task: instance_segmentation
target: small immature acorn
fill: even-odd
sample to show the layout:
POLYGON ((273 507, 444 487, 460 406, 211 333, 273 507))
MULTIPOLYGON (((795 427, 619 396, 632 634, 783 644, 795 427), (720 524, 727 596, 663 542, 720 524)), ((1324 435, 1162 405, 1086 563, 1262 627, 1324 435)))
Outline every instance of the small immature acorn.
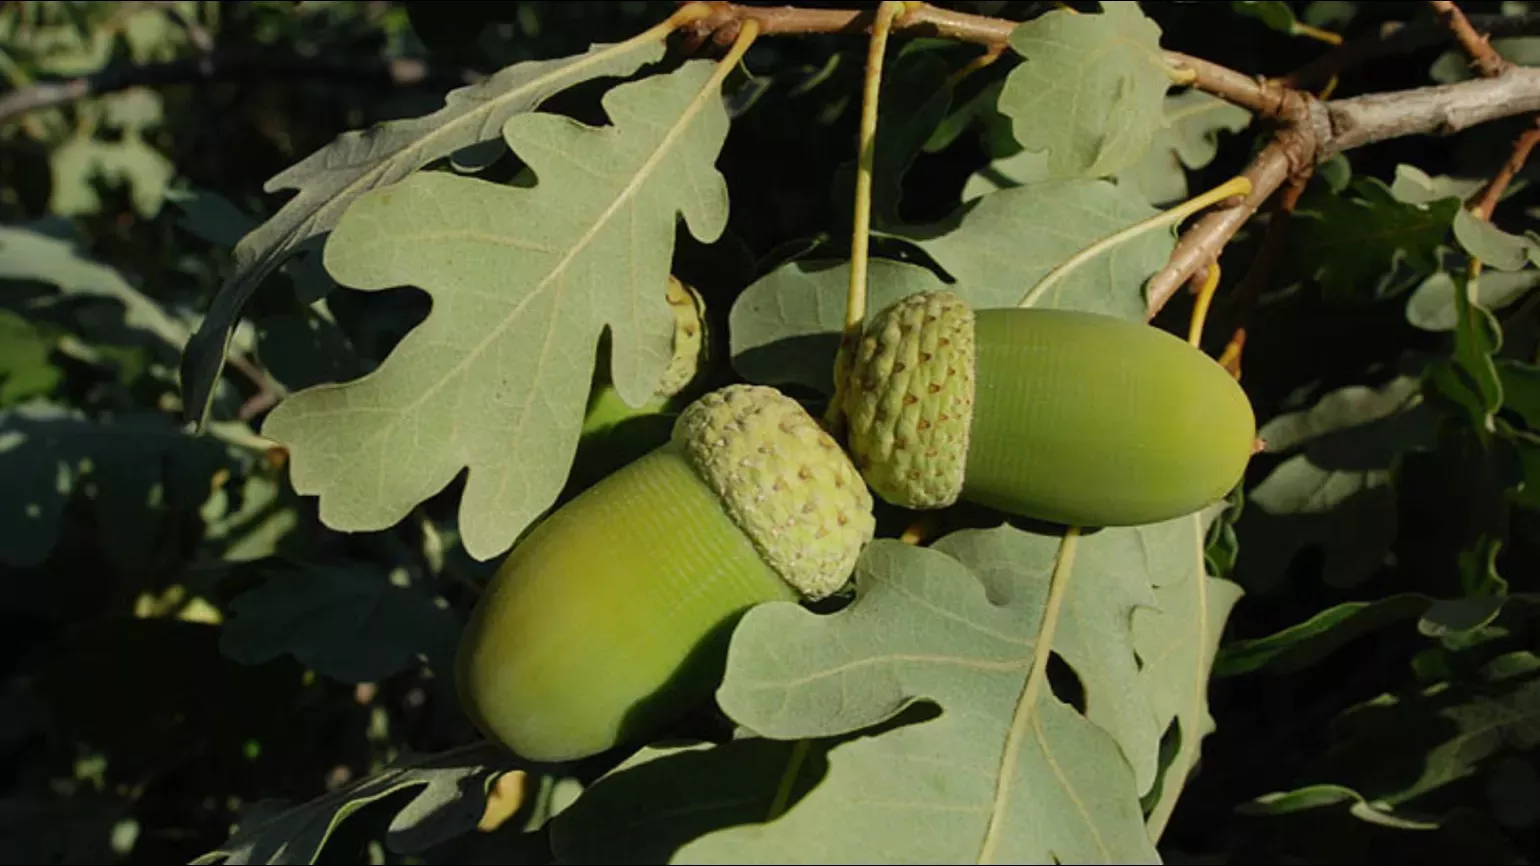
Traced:
POLYGON ((676 412, 698 389, 711 349, 703 299, 695 289, 670 274, 665 295, 675 318, 671 359, 652 396, 638 408, 628 405, 620 396, 610 378, 610 355, 607 343, 601 346, 580 435, 579 451, 574 462, 572 482, 584 488, 649 451, 668 438, 676 412))
POLYGON ((843 586, 875 528, 871 494, 846 454, 799 404, 769 387, 735 385, 707 394, 687 407, 677 420, 669 442, 589 488, 540 523, 509 554, 479 600, 459 648, 455 673, 463 707, 485 734, 527 760, 573 761, 637 739, 709 694, 719 676, 731 627, 748 608, 765 601, 825 598, 843 586))
POLYGON ((850 449, 865 478, 880 497, 896 505, 916 509, 943 508, 963 499, 1021 516, 1075 526, 1139 525, 1186 515, 1224 497, 1240 479, 1253 452, 1257 424, 1249 400, 1234 378, 1205 354, 1171 334, 1145 324, 1097 314, 1053 309, 972 309, 954 293, 939 291, 909 295, 875 315, 867 324, 851 360, 841 403, 848 420, 850 449))
POLYGON ((687 393, 697 381, 710 351, 703 299, 695 289, 670 274, 665 294, 675 321, 670 361, 651 398, 640 407, 631 407, 620 398, 609 378, 610 357, 607 349, 601 351, 597 366, 598 371, 585 416, 583 435, 603 432, 632 417, 666 411, 680 395, 687 393))

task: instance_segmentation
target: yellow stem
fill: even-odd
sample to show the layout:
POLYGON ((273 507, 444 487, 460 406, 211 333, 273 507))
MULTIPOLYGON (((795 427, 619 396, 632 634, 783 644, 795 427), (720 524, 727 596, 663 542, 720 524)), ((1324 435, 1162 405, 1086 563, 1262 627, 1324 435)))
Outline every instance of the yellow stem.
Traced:
POLYGON ((1220 280, 1220 268, 1218 262, 1210 263, 1207 274, 1197 296, 1194 309, 1191 316, 1188 340, 1190 344, 1196 348, 1200 346, 1202 333, 1211 302, 1220 280))
MULTIPOLYGON (((708 17, 712 12, 711 6, 704 2, 694 2, 679 8, 664 21, 635 38, 635 40, 650 40, 664 37, 676 30, 695 21, 708 17)), ((757 21, 755 22, 756 34, 758 27, 757 21)))
POLYGON ((996 62, 1003 53, 1004 42, 990 47, 981 55, 974 58, 949 76, 947 82, 948 86, 954 88, 969 75, 996 62))
POLYGON ((1305 36, 1335 46, 1340 45, 1343 40, 1342 36, 1335 32, 1326 30, 1296 21, 1292 24, 1291 34, 1305 36))
POLYGON ((792 751, 767 815, 767 821, 774 821, 786 811, 796 780, 809 753, 809 740, 799 740, 794 743, 792 751))
POLYGON ((835 366, 835 393, 825 412, 825 424, 833 431, 840 426, 844 371, 848 354, 862 327, 866 313, 867 277, 869 255, 872 176, 881 79, 886 47, 893 20, 906 11, 908 3, 891 1, 881 4, 874 21, 867 58, 858 144, 858 166, 855 187, 850 273, 847 294, 845 324, 835 366))
POLYGON ((1323 87, 1317 98, 1324 101, 1330 99, 1338 85, 1339 81, 1339 77, 1334 73, 1328 80, 1323 87))
MULTIPOLYGON (((760 32, 760 23, 756 20, 750 19, 743 22, 735 40, 727 53, 719 63, 709 86, 719 88, 730 72, 738 67, 747 51, 760 32)), ((681 14, 697 7, 701 7, 703 11, 679 23, 676 27, 710 12, 710 8, 703 4, 697 3, 683 8, 670 17, 670 21, 679 18, 681 14)))
POLYGON ((1018 306, 1023 307, 1034 306, 1042 295, 1066 276, 1107 250, 1126 242, 1146 232, 1179 223, 1188 217, 1215 203, 1231 197, 1249 195, 1252 187, 1250 180, 1243 176, 1237 176, 1211 190, 1159 214, 1091 244, 1053 269, 1024 295, 1018 306))
POLYGON ((1197 74, 1196 70, 1184 67, 1163 66, 1165 70, 1174 84, 1179 85, 1188 85, 1197 80, 1197 74))
POLYGON ((899 540, 909 545, 920 545, 930 536, 934 533, 937 522, 937 512, 929 511, 923 513, 903 531, 899 540))
POLYGON ((1241 378, 1240 362, 1243 350, 1243 340, 1238 336, 1229 342, 1218 359, 1218 363, 1238 380, 1241 378))

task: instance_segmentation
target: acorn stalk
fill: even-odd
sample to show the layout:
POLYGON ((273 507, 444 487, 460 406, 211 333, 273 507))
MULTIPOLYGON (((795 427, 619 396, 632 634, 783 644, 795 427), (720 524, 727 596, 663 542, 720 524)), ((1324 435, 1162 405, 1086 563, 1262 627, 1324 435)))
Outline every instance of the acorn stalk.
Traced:
POLYGON ((510 553, 480 599, 461 643, 456 672, 463 706, 484 733, 528 760, 572 761, 638 739, 709 695, 718 680, 731 627, 748 608, 763 602, 823 598, 842 587, 874 529, 871 496, 848 458, 800 405, 770 388, 739 385, 707 394, 680 414, 669 442, 583 492, 543 521, 510 553))
POLYGON ((868 321, 852 362, 843 397, 852 456, 877 494, 893 504, 916 509, 942 508, 962 499, 1026 517, 1076 526, 1138 525, 1179 517, 1221 499, 1239 482, 1252 453, 1257 425, 1248 398, 1235 380, 1208 356, 1172 335, 1148 325, 1102 315, 1067 310, 1010 308, 973 311, 957 295, 943 291, 908 295, 868 321))

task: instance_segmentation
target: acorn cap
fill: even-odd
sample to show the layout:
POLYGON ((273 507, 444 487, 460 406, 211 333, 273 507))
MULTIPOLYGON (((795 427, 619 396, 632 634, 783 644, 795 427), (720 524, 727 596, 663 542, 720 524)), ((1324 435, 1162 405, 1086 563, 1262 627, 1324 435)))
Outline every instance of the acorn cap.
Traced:
POLYGON ((672 397, 684 390, 696 377, 707 351, 704 303, 698 292, 670 274, 666 297, 676 320, 673 341, 673 355, 655 392, 657 396, 672 397))
POLYGON ((843 408, 848 420, 850 450, 865 479, 884 501, 912 509, 938 509, 955 503, 963 489, 969 444, 975 388, 974 315, 965 302, 952 292, 938 291, 909 295, 876 314, 867 323, 854 353, 843 393, 843 408))
POLYGON ((852 463, 838 445, 798 403, 771 387, 734 385, 704 395, 687 407, 675 423, 672 441, 679 446, 694 469, 719 496, 732 520, 744 531, 767 564, 805 597, 813 601, 830 595, 845 584, 863 547, 872 539, 875 529, 872 496, 852 463))

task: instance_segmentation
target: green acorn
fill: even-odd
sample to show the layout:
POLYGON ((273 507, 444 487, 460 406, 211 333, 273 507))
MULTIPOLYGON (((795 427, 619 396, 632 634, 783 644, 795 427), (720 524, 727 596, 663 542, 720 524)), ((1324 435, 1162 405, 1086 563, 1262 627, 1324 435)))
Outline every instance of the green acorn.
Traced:
POLYGON ((768 387, 737 385, 709 393, 683 410, 667 443, 591 487, 544 520, 508 555, 479 601, 459 647, 456 676, 463 706, 484 733, 526 759, 541 761, 576 760, 642 737, 709 695, 718 680, 731 627, 748 608, 767 601, 823 598, 843 586, 874 529, 871 495, 844 451, 799 404, 768 387))
POLYGON ((1239 481, 1254 449, 1256 423, 1249 401, 1235 379, 1201 351, 1156 327, 1107 316, 1066 310, 1009 308, 973 311, 954 293, 939 291, 910 295, 870 319, 852 357, 842 397, 852 455, 871 487, 887 502, 914 509, 943 508, 963 499, 1025 517, 1077 526, 1138 525, 1184 516, 1224 497, 1239 481))

